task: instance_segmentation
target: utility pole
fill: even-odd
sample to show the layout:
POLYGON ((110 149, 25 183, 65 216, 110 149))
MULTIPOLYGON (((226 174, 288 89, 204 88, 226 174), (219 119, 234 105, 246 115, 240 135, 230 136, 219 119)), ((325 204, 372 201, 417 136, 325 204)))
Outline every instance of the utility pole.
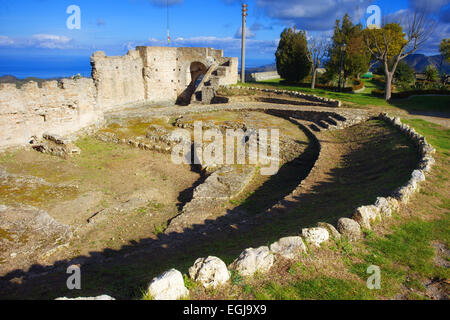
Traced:
POLYGON ((242 42, 241 61, 241 82, 245 84, 245 52, 246 24, 246 19, 248 8, 247 10, 248 5, 244 3, 242 6, 242 42))

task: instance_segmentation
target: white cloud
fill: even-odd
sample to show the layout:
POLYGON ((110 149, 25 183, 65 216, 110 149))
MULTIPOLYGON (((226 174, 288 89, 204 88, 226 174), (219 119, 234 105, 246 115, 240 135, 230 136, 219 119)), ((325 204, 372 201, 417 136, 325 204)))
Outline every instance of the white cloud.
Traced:
POLYGON ((58 49, 69 49, 74 48, 73 39, 69 38, 70 37, 48 34, 35 34, 30 37, 26 38, 16 38, 12 39, 7 36, 0 36, 0 47, 26 48, 35 48, 58 49))
POLYGON ((67 48, 70 43, 73 40, 70 38, 65 36, 61 36, 48 34, 37 34, 32 36, 32 41, 36 47, 42 48, 55 49, 62 49, 67 48))
MULTIPOLYGON (((256 36, 254 32, 250 29, 246 27, 245 29, 246 31, 245 38, 248 39, 254 38, 256 36)), ((242 27, 239 27, 234 37, 238 39, 241 39, 242 37, 242 27)))
MULTIPOLYGON (((447 38, 450 33, 450 23, 444 22, 440 20, 435 19, 436 24, 434 28, 434 32, 430 36, 428 40, 419 48, 418 53, 423 53, 427 55, 434 55, 439 54, 439 45, 443 38, 447 38)), ((395 12, 384 17, 386 23, 399 23, 402 27, 405 32, 408 26, 407 21, 413 16, 413 12, 414 8, 412 7, 408 9, 402 9, 395 12)))
MULTIPOLYGON (((223 38, 212 36, 200 36, 198 37, 193 37, 187 38, 179 37, 171 40, 171 45, 177 47, 208 47, 218 49, 222 49, 227 53, 235 56, 239 54, 241 46, 241 40, 233 37, 221 37, 223 38)), ((271 40, 264 40, 248 39, 246 43, 247 45, 247 50, 261 54, 274 54, 278 46, 279 39, 271 40)), ((163 40, 152 38, 150 38, 145 41, 141 41, 127 42, 122 45, 123 48, 128 50, 133 49, 137 46, 147 45, 148 46, 167 46, 167 40, 163 40)))
POLYGON ((7 36, 0 35, 0 46, 10 46, 14 44, 14 40, 11 39, 7 36))
POLYGON ((304 0, 300 1, 296 0, 256 0, 257 6, 264 11, 267 16, 278 20, 283 24, 292 26, 294 25, 298 28, 313 31, 320 31, 332 29, 337 18, 341 19, 347 12, 354 21, 359 21, 363 16, 367 7, 373 1, 369 0, 304 0))
POLYGON ((425 0, 427 1, 421 0, 410 0, 410 4, 412 8, 416 8, 421 10, 425 10, 431 12, 435 12, 442 8, 444 6, 448 4, 450 4, 450 0, 425 0))

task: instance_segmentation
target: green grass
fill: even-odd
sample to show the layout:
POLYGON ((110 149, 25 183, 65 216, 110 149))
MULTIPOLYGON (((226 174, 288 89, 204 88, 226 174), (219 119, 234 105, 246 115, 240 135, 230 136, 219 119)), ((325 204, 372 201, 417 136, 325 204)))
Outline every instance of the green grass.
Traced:
POLYGON ((318 278, 298 281, 285 287, 273 282, 268 283, 265 287, 252 292, 257 300, 303 300, 308 299, 331 300, 367 300, 375 298, 374 293, 365 286, 365 284, 354 281, 327 277, 316 277, 318 278))
POLYGON ((391 104, 397 107, 410 111, 420 111, 439 112, 443 112, 450 113, 450 96, 415 96, 408 99, 396 100, 391 101, 391 104))
POLYGON ((404 123, 414 127, 417 132, 423 135, 427 138, 428 142, 435 147, 437 151, 443 153, 446 157, 450 157, 450 129, 446 129, 436 124, 431 123, 421 119, 414 119, 410 120, 402 120, 404 123))
MULTIPOLYGON (((442 209, 442 215, 435 220, 427 221, 415 218, 392 228, 392 233, 382 237, 373 235, 365 241, 366 252, 359 257, 365 262, 350 265, 351 270, 360 276, 364 278, 366 268, 372 264, 380 266, 382 273, 382 290, 384 295, 391 296, 398 292, 401 286, 411 287, 420 291, 424 290, 422 283, 424 279, 448 279, 450 275, 449 270, 441 266, 436 265, 434 261, 435 252, 432 246, 433 241, 438 241, 450 248, 450 215, 448 194, 444 188, 439 187, 449 178, 446 168, 434 168, 438 172, 443 170, 444 174, 437 174, 437 181, 433 184, 439 191, 431 192, 422 189, 422 194, 426 195, 430 201, 442 202, 438 207, 442 209)), ((403 121, 425 136, 429 142, 437 148, 438 156, 442 156, 447 163, 450 147, 449 141, 450 131, 439 126, 420 119, 403 121)), ((421 295, 410 298, 421 298, 421 295)))
MULTIPOLYGON (((275 281, 267 281, 257 286, 253 285, 251 295, 257 299, 296 300, 301 299, 328 299, 326 300, 393 298, 405 288, 413 288, 416 292, 407 292, 406 299, 426 299, 424 283, 425 279, 449 279, 449 269, 434 264, 435 250, 432 245, 435 240, 449 247, 450 243, 450 216, 449 207, 450 199, 446 198, 446 193, 433 192, 428 196, 437 198, 442 203, 439 207, 447 211, 435 220, 426 221, 419 218, 414 218, 393 227, 390 233, 384 236, 380 236, 369 230, 365 231, 365 239, 362 243, 353 244, 344 239, 337 241, 334 247, 341 255, 348 269, 341 273, 350 272, 356 274, 361 281, 334 278, 324 275, 316 276, 310 279, 303 279, 315 271, 300 262, 295 263, 288 267, 289 280, 287 285, 281 285, 275 281), (379 266, 381 270, 381 290, 369 290, 364 282, 368 279, 367 268, 371 265, 379 266)), ((441 155, 448 155, 449 147, 448 130, 422 120, 412 120, 407 123, 412 125, 416 130, 425 135, 430 142, 434 144, 441 155)), ((446 179, 440 179, 441 184, 446 179)))
POLYGON ((350 105, 356 105, 359 107, 370 105, 381 106, 387 104, 385 100, 381 98, 372 96, 367 92, 365 91, 361 93, 344 93, 328 91, 329 90, 307 88, 282 84, 280 79, 276 79, 278 80, 273 80, 255 83, 239 83, 238 85, 242 86, 251 87, 264 87, 277 89, 282 90, 297 91, 316 95, 328 98, 335 99, 345 102, 350 103, 350 105))
POLYGON ((364 80, 366 89, 362 92, 358 93, 344 93, 328 91, 329 90, 307 88, 283 84, 281 79, 277 79, 275 80, 270 80, 254 83, 239 83, 240 86, 253 87, 262 87, 282 90, 297 91, 312 94, 323 97, 335 99, 342 101, 347 107, 355 106, 359 108, 371 106, 383 106, 388 108, 397 107, 409 111, 427 111, 450 112, 450 96, 431 96, 413 97, 409 99, 395 100, 387 102, 381 97, 376 97, 371 95, 372 90, 380 88, 381 83, 375 79, 369 80, 364 80))

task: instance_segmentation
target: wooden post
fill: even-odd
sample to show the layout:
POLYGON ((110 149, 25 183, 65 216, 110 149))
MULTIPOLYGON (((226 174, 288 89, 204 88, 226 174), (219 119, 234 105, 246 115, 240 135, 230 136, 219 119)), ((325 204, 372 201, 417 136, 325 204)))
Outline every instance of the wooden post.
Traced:
POLYGON ((245 84, 245 52, 246 24, 247 9, 248 5, 243 3, 242 8, 242 37, 241 66, 241 82, 245 84))

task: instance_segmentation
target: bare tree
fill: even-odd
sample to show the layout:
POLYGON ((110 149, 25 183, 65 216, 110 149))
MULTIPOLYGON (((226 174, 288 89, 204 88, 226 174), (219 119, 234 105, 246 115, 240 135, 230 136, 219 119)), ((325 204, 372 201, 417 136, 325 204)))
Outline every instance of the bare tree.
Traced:
POLYGON ((317 70, 319 69, 321 61, 326 55, 328 51, 328 49, 329 43, 324 40, 320 40, 314 39, 310 41, 309 40, 308 49, 308 53, 307 55, 308 59, 312 65, 312 74, 311 89, 314 89, 316 80, 317 70))
POLYGON ((385 74, 385 100, 391 99, 392 85, 394 74, 400 61, 417 51, 431 36, 435 28, 435 22, 425 10, 420 11, 416 9, 412 14, 406 16, 405 21, 399 21, 387 23, 380 29, 366 29, 364 33, 364 39, 367 47, 374 58, 382 64, 385 74), (401 25, 404 25, 406 31, 403 31, 401 25))

